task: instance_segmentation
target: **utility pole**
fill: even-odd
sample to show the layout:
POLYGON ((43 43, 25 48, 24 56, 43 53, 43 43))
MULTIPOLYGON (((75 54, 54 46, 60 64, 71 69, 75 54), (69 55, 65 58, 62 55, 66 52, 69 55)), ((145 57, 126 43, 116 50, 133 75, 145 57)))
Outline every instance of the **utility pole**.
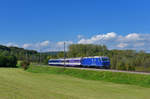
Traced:
POLYGON ((66 66, 66 43, 64 41, 64 70, 66 66))
POLYGON ((28 61, 28 50, 26 53, 26 61, 28 61))
MULTIPOLYGON (((104 44, 100 44, 102 48, 102 56, 104 56, 104 48, 103 48, 104 47, 104 44)), ((101 41, 103 41, 106 38, 103 36, 103 37, 100 42, 101 43, 101 41)), ((104 35, 104 34, 103 35, 104 35)))
POLYGON ((40 66, 41 64, 41 47, 40 50, 40 61, 39 59, 40 62, 40 66))

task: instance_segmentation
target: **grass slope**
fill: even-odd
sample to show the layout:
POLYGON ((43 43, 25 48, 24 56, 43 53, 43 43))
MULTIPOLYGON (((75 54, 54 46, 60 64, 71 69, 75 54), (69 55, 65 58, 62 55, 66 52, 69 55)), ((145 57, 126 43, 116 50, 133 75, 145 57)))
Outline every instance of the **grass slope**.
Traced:
POLYGON ((116 83, 123 84, 138 85, 144 87, 149 87, 150 89, 150 75, 138 74, 125 73, 119 72, 102 71, 98 71, 86 70, 72 69, 68 68, 64 70, 64 68, 57 67, 43 66, 31 66, 28 71, 35 73, 40 73, 55 74, 68 75, 74 77, 80 78, 88 80, 95 80, 111 82, 116 83))

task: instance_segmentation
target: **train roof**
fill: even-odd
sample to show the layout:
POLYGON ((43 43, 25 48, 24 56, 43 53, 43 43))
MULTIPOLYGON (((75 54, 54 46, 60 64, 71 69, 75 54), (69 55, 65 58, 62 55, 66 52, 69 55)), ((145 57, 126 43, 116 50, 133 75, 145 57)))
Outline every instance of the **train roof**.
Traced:
POLYGON ((106 56, 91 56, 89 57, 82 57, 85 58, 109 58, 106 56))
MULTIPOLYGON (((83 58, 109 58, 106 56, 91 56, 89 57, 84 57, 72 58, 66 58, 65 60, 81 60, 83 58)), ((65 59, 63 58, 59 59, 49 59, 52 60, 63 60, 65 59)))
POLYGON ((66 60, 81 60, 83 58, 66 58, 66 60))
MULTIPOLYGON (((66 58, 66 60, 79 60, 83 58, 81 58, 66 58)), ((49 59, 52 60, 64 60, 64 58, 60 58, 62 59, 49 59)))

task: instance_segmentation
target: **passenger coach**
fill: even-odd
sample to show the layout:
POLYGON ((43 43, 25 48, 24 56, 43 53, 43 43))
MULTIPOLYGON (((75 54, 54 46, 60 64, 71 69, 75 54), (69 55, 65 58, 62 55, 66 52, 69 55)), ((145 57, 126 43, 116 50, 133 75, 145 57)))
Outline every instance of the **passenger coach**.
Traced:
POLYGON ((62 66, 65 64, 67 66, 76 66, 91 67, 106 68, 110 68, 110 61, 108 57, 100 56, 96 56, 94 57, 88 57, 78 58, 74 58, 60 59, 50 59, 48 63, 49 65, 53 65, 62 66))

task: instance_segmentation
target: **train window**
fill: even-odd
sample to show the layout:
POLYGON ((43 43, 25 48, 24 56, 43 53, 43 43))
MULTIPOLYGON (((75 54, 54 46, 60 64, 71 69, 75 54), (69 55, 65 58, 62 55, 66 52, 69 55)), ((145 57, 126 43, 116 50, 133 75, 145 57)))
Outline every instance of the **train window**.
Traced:
POLYGON ((75 60, 76 63, 79 63, 81 61, 79 60, 75 60))
POLYGON ((101 62, 101 58, 99 58, 98 61, 101 62))
POLYGON ((52 60, 49 62, 55 62, 56 63, 60 61, 56 60, 52 60))
POLYGON ((66 60, 67 63, 69 63, 69 60, 66 60))
POLYGON ((79 60, 72 60, 69 62, 75 63, 79 63, 81 61, 79 60))

